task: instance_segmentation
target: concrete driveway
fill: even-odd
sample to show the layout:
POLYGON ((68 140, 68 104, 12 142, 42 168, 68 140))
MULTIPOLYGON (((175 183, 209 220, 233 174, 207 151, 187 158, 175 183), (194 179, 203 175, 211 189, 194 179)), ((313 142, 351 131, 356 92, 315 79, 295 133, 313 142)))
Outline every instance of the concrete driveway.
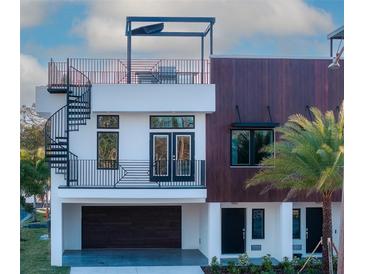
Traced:
POLYGON ((128 274, 202 274, 204 273, 199 266, 147 266, 145 267, 72 267, 70 274, 128 274))

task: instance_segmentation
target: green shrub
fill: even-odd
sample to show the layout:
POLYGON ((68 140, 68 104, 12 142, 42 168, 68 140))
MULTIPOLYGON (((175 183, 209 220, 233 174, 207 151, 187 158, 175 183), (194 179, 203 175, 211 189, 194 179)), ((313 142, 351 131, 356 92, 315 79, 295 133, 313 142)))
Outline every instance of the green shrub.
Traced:
POLYGON ((228 264, 227 269, 230 274, 238 274, 240 273, 240 269, 236 264, 234 261, 229 261, 228 264))
POLYGON ((260 274, 260 271, 259 266, 254 265, 250 265, 249 268, 249 273, 254 274, 260 274))
POLYGON ((261 267, 264 272, 272 272, 273 270, 272 262, 271 257, 271 255, 269 254, 265 255, 267 256, 262 257, 262 263, 261 267))
POLYGON ((247 254, 245 253, 241 254, 240 254, 238 258, 239 264, 240 266, 247 267, 249 264, 249 258, 247 254))
POLYGON ((287 257, 284 257, 284 261, 280 264, 280 266, 282 269, 284 274, 294 274, 295 272, 295 270, 292 261, 291 263, 287 257))
POLYGON ((210 265, 212 273, 215 274, 220 274, 220 265, 216 256, 214 256, 211 261, 210 265))

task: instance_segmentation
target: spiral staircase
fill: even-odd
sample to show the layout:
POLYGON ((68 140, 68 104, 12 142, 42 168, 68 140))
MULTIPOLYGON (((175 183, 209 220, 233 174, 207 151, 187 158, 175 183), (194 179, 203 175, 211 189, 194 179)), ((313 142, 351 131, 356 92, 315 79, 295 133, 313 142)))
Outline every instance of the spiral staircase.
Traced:
MULTIPOLYGON (((77 184, 78 178, 78 157, 70 151, 70 144, 69 140, 70 136, 70 132, 79 130, 79 126, 86 125, 87 120, 90 119, 91 109, 91 83, 88 77, 83 73, 72 65, 72 60, 67 60, 67 70, 64 74, 63 78, 65 80, 62 86, 59 86, 59 89, 66 93, 66 100, 67 104, 54 113, 46 122, 45 127, 45 156, 51 168, 54 168, 57 174, 63 174, 68 187, 72 182, 77 184)), ((49 88, 55 89, 50 84, 49 88)))

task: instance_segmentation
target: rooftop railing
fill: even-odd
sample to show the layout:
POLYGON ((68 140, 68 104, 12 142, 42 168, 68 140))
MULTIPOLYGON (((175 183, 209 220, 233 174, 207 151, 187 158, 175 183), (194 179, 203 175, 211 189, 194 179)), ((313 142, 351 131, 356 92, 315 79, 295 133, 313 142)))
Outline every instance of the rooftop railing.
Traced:
MULTIPOLYGON (((131 64, 131 77, 130 84, 206 84, 210 83, 210 67, 209 60, 191 59, 148 59, 150 60, 134 59, 131 64)), ((120 59, 98 59, 76 58, 70 58, 69 65, 85 74, 90 80, 92 84, 128 84, 128 78, 127 61, 120 59)), ((48 84, 49 88, 61 88, 66 86, 67 62, 56 62, 52 60, 48 65, 48 84)))

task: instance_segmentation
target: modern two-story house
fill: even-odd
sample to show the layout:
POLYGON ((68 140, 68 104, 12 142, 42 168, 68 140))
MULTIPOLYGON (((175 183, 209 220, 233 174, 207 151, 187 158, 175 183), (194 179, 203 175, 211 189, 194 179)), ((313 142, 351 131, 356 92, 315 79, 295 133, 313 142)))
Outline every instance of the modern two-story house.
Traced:
MULTIPOLYGON (((276 137, 275 128, 284 123, 290 114, 301 113, 308 115, 308 106, 316 106, 324 110, 337 108, 343 100, 343 69, 328 72, 328 59, 262 58, 213 55, 213 34, 214 18, 200 17, 127 17, 126 32, 128 46, 127 59, 100 59, 70 58, 63 62, 50 61, 48 69, 48 85, 36 88, 36 105, 38 113, 48 118, 45 128, 45 152, 51 167, 51 265, 70 264, 65 258, 75 254, 81 256, 89 250, 165 250, 167 255, 175 251, 193 251, 208 262, 212 257, 231 258, 245 252, 254 259, 269 254, 278 259, 311 253, 321 236, 321 203, 316 196, 301 196, 286 202, 286 192, 272 190, 262 195, 260 187, 245 189, 244 182, 260 168, 259 163, 265 155, 259 150, 262 146, 273 143, 276 137), (177 59, 141 60, 131 58, 132 39, 136 36, 189 36, 201 39, 201 59, 177 59), (201 32, 164 32, 164 23, 199 23, 205 26, 201 32), (204 59, 204 40, 209 40, 209 59, 204 59), (154 24, 133 28, 133 24, 146 24, 147 21, 154 24)), ((334 243, 338 242, 339 220, 339 203, 335 202, 333 208, 334 243)))

